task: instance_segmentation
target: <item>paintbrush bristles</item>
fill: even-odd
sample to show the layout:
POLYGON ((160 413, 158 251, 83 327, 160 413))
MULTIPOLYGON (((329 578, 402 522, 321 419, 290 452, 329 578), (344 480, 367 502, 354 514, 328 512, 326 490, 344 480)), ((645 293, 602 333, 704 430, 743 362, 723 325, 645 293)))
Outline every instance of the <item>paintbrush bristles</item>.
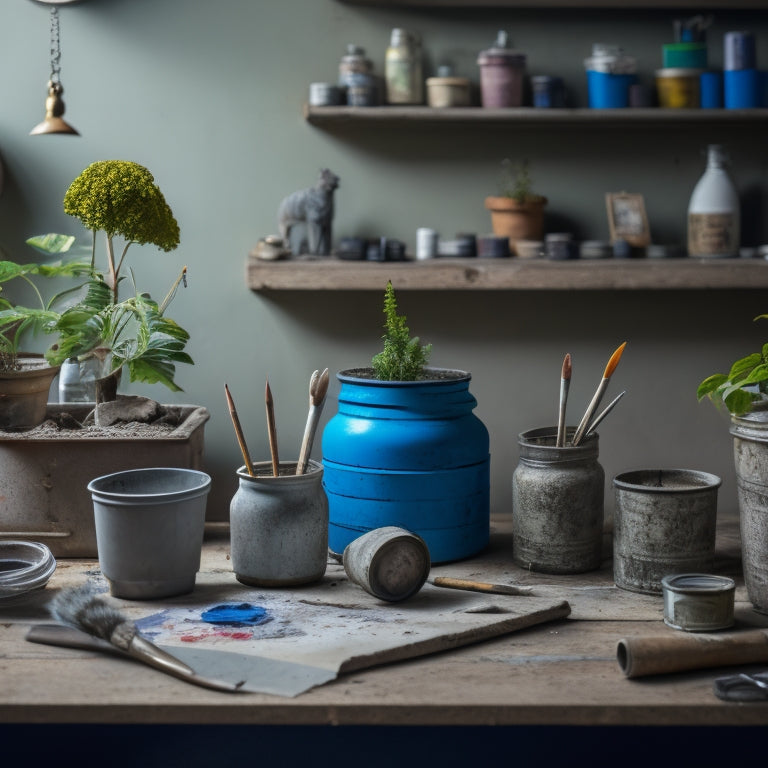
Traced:
POLYGON ((50 613, 59 622, 114 644, 126 650, 136 633, 135 625, 116 610, 99 599, 90 585, 63 589, 50 601, 50 613))
POLYGON ((607 364, 604 371, 603 378, 609 379, 617 367, 627 342, 625 341, 614 351, 607 364))
POLYGON ((568 352, 564 358, 561 373, 561 378, 565 380, 570 380, 572 373, 572 367, 571 356, 568 352))

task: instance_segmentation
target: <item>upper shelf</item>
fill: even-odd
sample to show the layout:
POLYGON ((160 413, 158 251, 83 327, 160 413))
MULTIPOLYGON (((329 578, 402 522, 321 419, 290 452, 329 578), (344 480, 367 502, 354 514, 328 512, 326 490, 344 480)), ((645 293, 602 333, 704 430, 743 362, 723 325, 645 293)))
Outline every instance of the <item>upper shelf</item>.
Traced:
POLYGON ((546 7, 573 8, 609 8, 614 10, 631 9, 677 9, 688 8, 707 9, 711 8, 724 9, 765 9, 765 0, 672 0, 600 0, 340 0, 340 2, 352 5, 377 6, 467 8, 505 8, 509 9, 522 8, 532 9, 546 7))
POLYGON ((342 125, 346 123, 394 124, 443 123, 489 123, 525 125, 553 124, 558 125, 579 124, 602 125, 620 124, 625 126, 657 124, 671 127, 678 124, 703 123, 748 124, 768 122, 768 109, 679 109, 645 108, 595 109, 584 108, 564 109, 524 107, 516 108, 492 108, 470 107, 436 108, 424 106, 397 107, 393 106, 361 107, 338 106, 334 107, 317 107, 304 104, 304 117, 309 123, 319 126, 342 125))
POLYGON ((768 289, 768 262, 756 259, 622 259, 555 261, 544 260, 461 258, 440 258, 422 261, 390 262, 347 261, 333 258, 299 259, 279 261, 262 261, 249 257, 247 269, 247 284, 252 291, 289 290, 382 290, 389 279, 396 290, 601 290, 768 289))

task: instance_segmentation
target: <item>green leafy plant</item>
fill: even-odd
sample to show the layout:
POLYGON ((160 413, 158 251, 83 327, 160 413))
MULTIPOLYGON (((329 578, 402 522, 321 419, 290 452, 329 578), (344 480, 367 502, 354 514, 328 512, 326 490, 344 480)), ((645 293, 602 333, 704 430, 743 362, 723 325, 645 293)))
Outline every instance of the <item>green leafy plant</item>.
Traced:
POLYGON ((372 358, 372 364, 376 378, 383 381, 413 381, 422 377, 431 349, 431 345, 421 346, 418 337, 411 338, 405 316, 398 315, 396 296, 390 280, 386 287, 384 299, 385 329, 383 350, 372 358))
MULTIPOLYGON (((751 410, 755 402, 762 399, 764 394, 768 392, 768 343, 765 343, 760 352, 755 352, 733 363, 728 374, 713 374, 700 383, 697 390, 697 397, 699 401, 707 397, 720 407, 724 405, 732 415, 741 415, 751 410)), ((768 319, 768 313, 757 316, 754 320, 768 319)))
POLYGON ((500 193, 502 197, 509 197, 521 204, 542 200, 542 196, 534 192, 527 159, 519 162, 514 162, 506 157, 501 164, 501 172, 500 193))
MULTIPOLYGON (((179 227, 151 173, 146 168, 130 161, 110 160, 92 163, 72 183, 64 196, 64 211, 80 220, 92 233, 91 255, 86 284, 76 287, 82 293, 77 301, 62 311, 38 321, 45 332, 57 335, 58 339, 44 354, 53 366, 75 357, 82 361, 94 357, 107 363, 106 375, 116 381, 125 365, 132 381, 163 384, 173 391, 182 390, 175 382, 175 364, 180 363, 194 364, 191 358, 184 350, 190 334, 164 314, 180 283, 187 284, 185 266, 160 305, 147 293, 139 290, 131 269, 132 295, 124 299, 119 296, 123 281, 126 255, 131 245, 154 244, 163 251, 172 251, 179 245, 179 227), (99 269, 96 262, 98 232, 104 233, 107 268, 99 269)), ((61 252, 68 238, 62 235, 47 235, 29 239, 28 243, 46 254, 61 252)), ((31 312, 17 306, 16 311, 31 312)))
MULTIPOLYGON (((27 332, 36 333, 46 331, 50 325, 58 321, 60 315, 57 309, 66 296, 79 290, 81 286, 77 285, 57 293, 46 300, 37 284, 35 276, 47 278, 58 277, 79 277, 88 274, 90 270, 87 262, 80 260, 72 260, 46 264, 19 264, 9 261, 0 261, 0 291, 2 291, 2 284, 15 279, 19 279, 29 284, 39 304, 35 307, 15 306, 4 297, 0 296, 0 370, 6 371, 19 370, 21 367, 18 361, 19 347, 27 332)), ((61 252, 67 252, 74 241, 74 237, 54 236, 45 236, 47 246, 61 252)))

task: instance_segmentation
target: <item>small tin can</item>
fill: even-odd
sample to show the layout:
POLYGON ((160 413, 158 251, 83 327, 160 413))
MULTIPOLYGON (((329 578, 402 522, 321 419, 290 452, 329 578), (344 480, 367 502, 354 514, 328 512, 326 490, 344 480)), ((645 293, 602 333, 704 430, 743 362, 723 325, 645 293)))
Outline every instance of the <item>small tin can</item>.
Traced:
POLYGON ((561 108, 565 107, 565 92, 562 78, 554 76, 541 75, 531 77, 531 82, 533 97, 533 106, 539 108, 561 108))
POLYGON ((753 33, 748 31, 731 31, 724 34, 724 70, 735 70, 756 69, 756 59, 755 38, 753 33))
POLYGON ((438 243, 438 235, 437 231, 431 228, 422 227, 417 229, 416 234, 416 256, 417 260, 424 260, 433 258, 437 255, 438 243))
POLYGON ((566 260, 578 257, 572 233, 550 233, 545 236, 545 251, 548 258, 554 260, 566 260))
POLYGON ((342 88, 334 84, 322 82, 315 82, 310 84, 309 89, 309 104, 312 106, 336 106, 342 104, 344 94, 342 88))
POLYGON ((730 628, 734 623, 734 606, 735 584, 734 580, 725 576, 691 573, 664 576, 661 581, 664 603, 664 622, 670 627, 691 632, 707 632, 730 628))
POLYGON ((419 591, 427 579, 431 562, 428 547, 421 537, 405 529, 394 526, 386 526, 369 531, 348 544, 343 551, 343 564, 349 579, 377 598, 390 602, 405 600, 419 591))

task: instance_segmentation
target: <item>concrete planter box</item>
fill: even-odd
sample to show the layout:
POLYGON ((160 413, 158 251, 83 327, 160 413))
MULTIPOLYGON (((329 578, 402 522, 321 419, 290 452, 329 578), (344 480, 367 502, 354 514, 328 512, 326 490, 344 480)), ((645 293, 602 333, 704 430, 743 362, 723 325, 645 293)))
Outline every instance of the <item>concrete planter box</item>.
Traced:
MULTIPOLYGON (((192 405, 180 405, 182 421, 174 430, 160 435, 119 437, 99 435, 37 434, 12 435, 0 432, 0 538, 40 541, 48 546, 56 557, 97 557, 93 504, 87 485, 94 478, 123 470, 154 467, 174 467, 201 470, 203 462, 204 426, 209 417, 208 409, 192 405)), ((81 421, 91 411, 92 404, 68 404, 66 410, 81 421)), ((63 411, 59 403, 48 404, 48 414, 63 411)))

